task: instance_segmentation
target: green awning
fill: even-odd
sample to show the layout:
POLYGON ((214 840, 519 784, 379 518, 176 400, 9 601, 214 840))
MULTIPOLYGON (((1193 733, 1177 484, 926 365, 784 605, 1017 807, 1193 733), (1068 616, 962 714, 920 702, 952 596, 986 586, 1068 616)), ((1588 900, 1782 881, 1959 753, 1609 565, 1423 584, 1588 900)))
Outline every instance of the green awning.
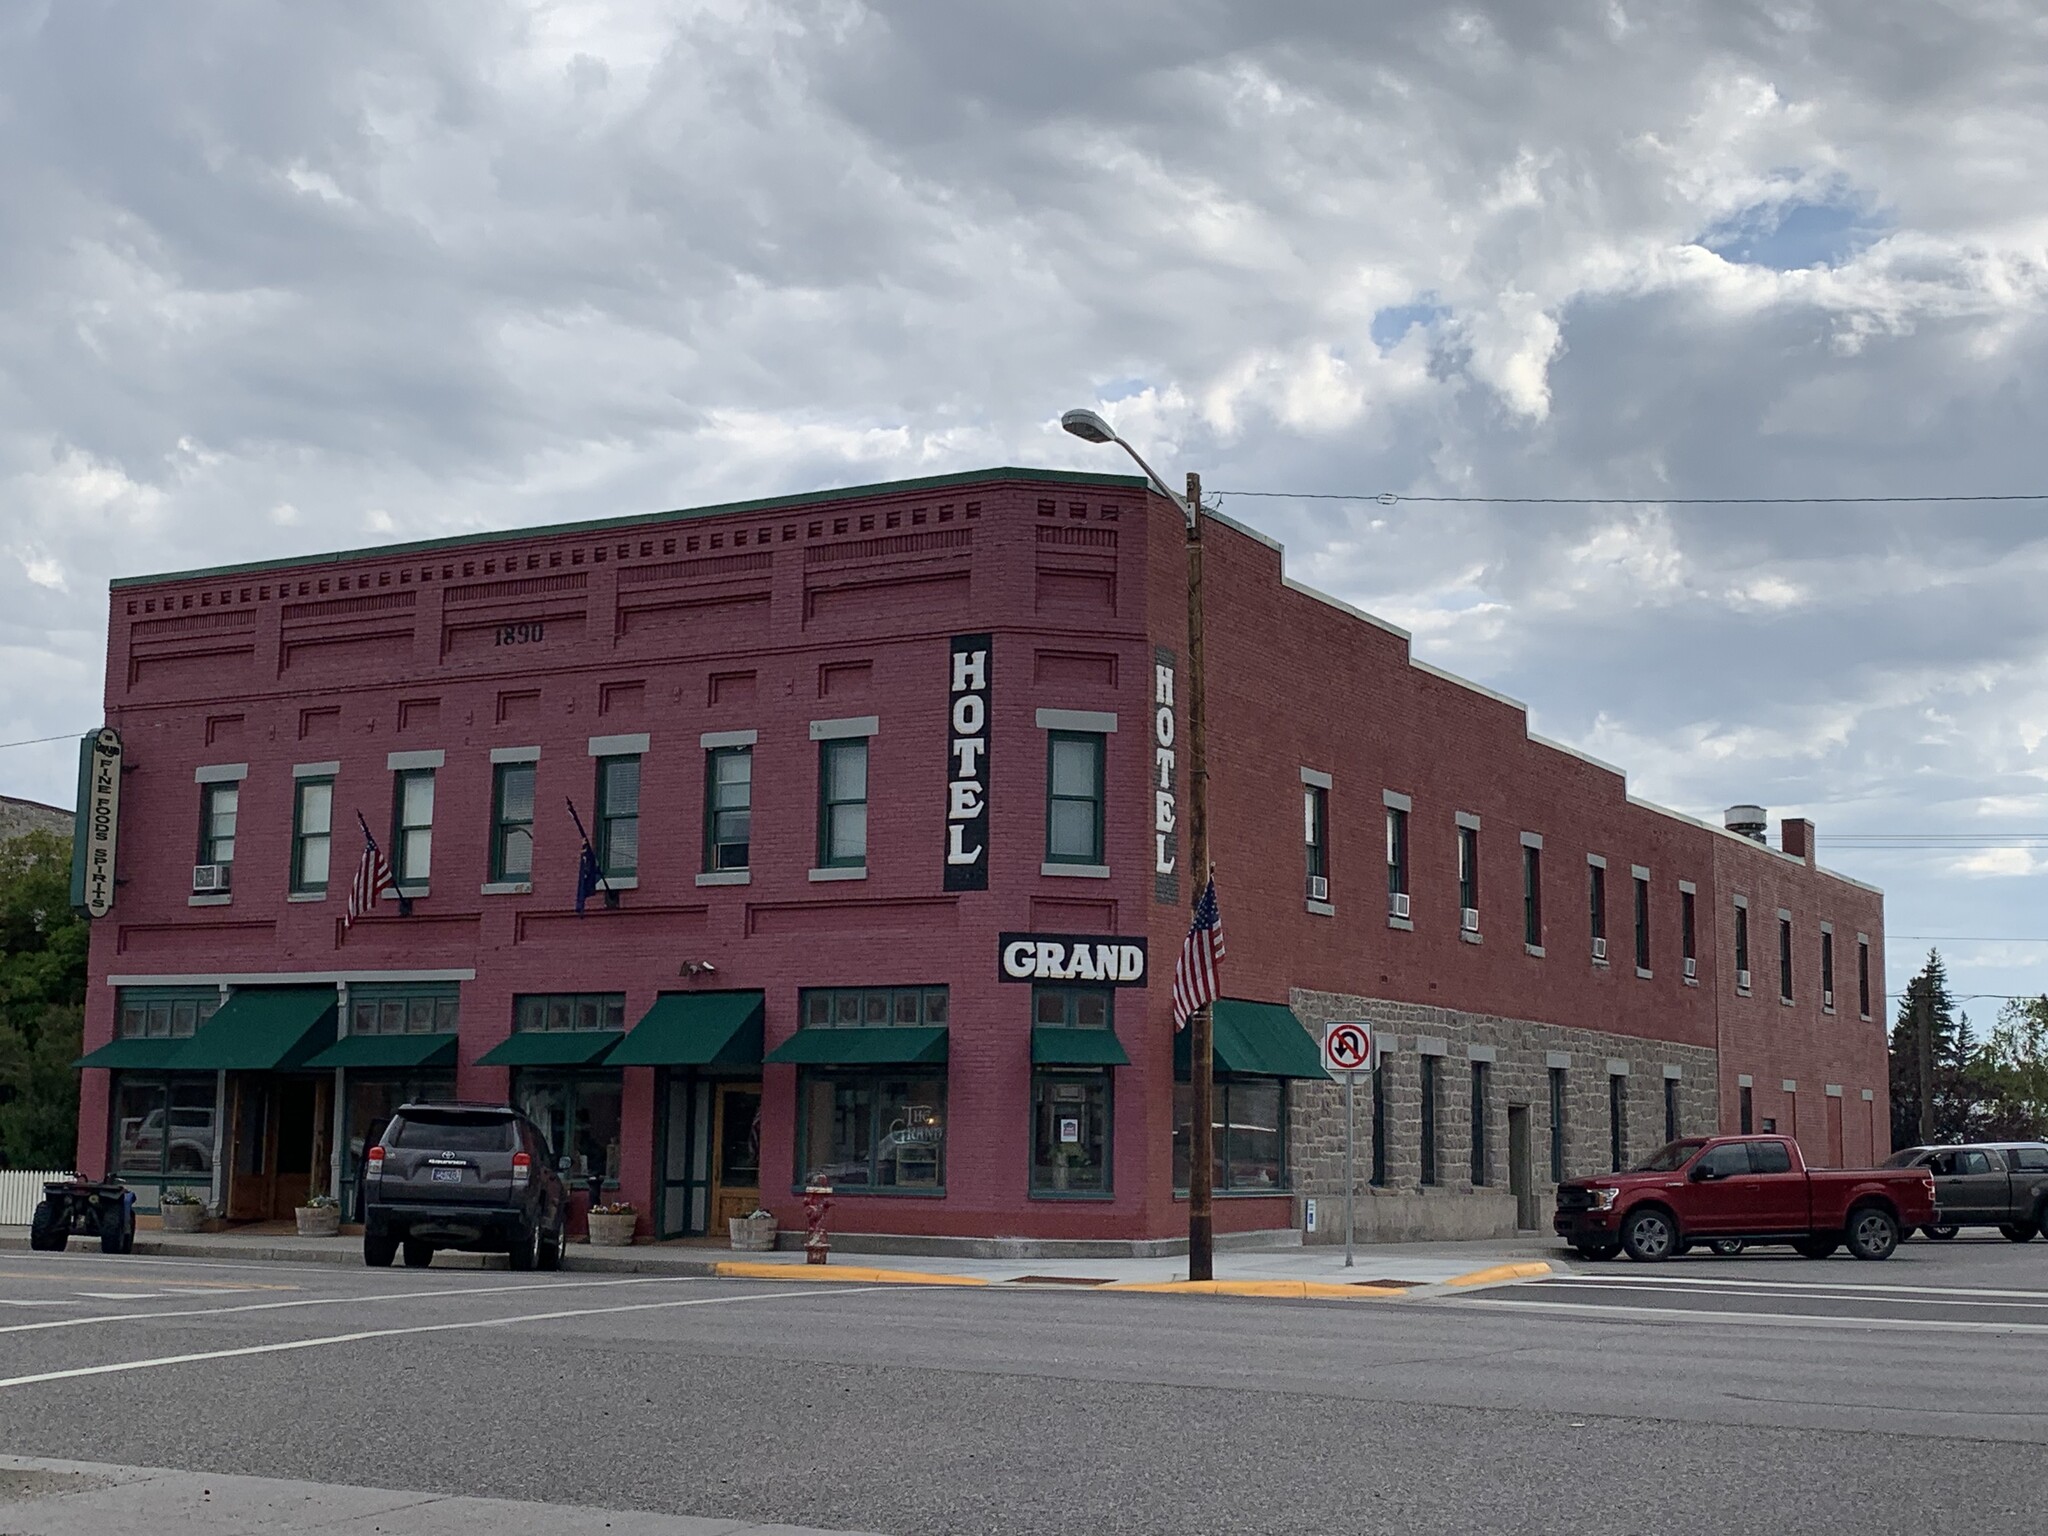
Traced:
POLYGON ((1072 1066, 1129 1066, 1131 1061, 1112 1029, 1035 1026, 1031 1038, 1031 1058, 1034 1065, 1072 1066))
POLYGON ((575 1030, 561 1031, 532 1030, 513 1033, 478 1059, 478 1066, 581 1067, 595 1064, 624 1038, 624 1032, 615 1030, 575 1030))
POLYGON ((350 1069, 409 1069, 429 1067, 451 1067, 456 1064, 458 1036, 452 1033, 388 1034, 368 1033, 345 1036, 304 1064, 309 1070, 350 1069))
POLYGON ((275 1071, 300 1069, 309 1059, 335 1042, 338 993, 333 986, 317 987, 248 987, 235 990, 226 1003, 196 1031, 172 1063, 177 1070, 275 1071))
POLYGON ((863 1028, 804 1028, 763 1057, 769 1063, 827 1066, 902 1065, 942 1064, 948 1060, 948 1028, 941 1026, 863 1028))
POLYGON ((692 994, 662 993, 608 1060, 608 1066, 758 1067, 762 1062, 764 994, 759 990, 692 994))
MULTIPOLYGON (((1320 1046, 1288 1006, 1221 998, 1212 1007, 1215 1069, 1219 1072, 1287 1078, 1330 1080, 1322 1066, 1320 1046)), ((1176 1033, 1175 1052, 1176 1075, 1184 1080, 1190 1073, 1189 1036, 1186 1030, 1176 1033)))
POLYGON ((187 1038, 117 1038, 74 1062, 74 1068, 99 1068, 135 1071, 169 1071, 175 1057, 189 1042, 187 1038))

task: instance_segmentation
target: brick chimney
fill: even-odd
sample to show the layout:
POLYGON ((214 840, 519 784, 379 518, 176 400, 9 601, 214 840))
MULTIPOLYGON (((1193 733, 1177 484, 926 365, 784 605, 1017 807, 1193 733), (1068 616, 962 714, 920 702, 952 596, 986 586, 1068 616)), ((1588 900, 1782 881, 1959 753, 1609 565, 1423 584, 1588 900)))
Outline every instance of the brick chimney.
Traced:
POLYGON ((1809 865, 1813 863, 1814 828, 1809 819, 1786 817, 1781 820, 1781 846, 1784 853, 1799 858, 1809 865))

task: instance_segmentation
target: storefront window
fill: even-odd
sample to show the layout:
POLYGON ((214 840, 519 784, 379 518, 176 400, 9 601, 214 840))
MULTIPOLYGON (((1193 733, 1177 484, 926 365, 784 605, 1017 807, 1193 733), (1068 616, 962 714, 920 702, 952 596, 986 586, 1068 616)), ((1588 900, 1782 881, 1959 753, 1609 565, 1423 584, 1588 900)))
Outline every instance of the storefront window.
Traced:
POLYGON ((346 1076, 343 1135, 346 1152, 343 1168, 344 1193, 343 1208, 355 1219, 361 1219, 358 1198, 367 1148, 379 1140, 400 1104, 452 1100, 456 1094, 453 1072, 421 1074, 415 1076, 375 1074, 350 1070, 346 1076))
POLYGON ((1034 1126, 1031 1188, 1035 1194, 1105 1194, 1111 1189, 1111 1080, 1108 1070, 1039 1070, 1033 1076, 1034 1126))
POLYGON ((945 987, 889 987, 854 989, 813 989, 803 992, 800 1000, 803 1028, 866 1028, 894 1026, 945 1026, 948 1022, 948 993, 945 987))
POLYGON ((1113 1020, 1113 990, 1104 988, 1037 986, 1034 990, 1034 1023, 1041 1026, 1079 1028, 1111 1028, 1113 1020))
POLYGON ((564 1177, 577 1182, 601 1173, 608 1187, 617 1185, 620 1174, 622 1080, 619 1071, 571 1072, 535 1069, 517 1073, 514 1094, 516 1106, 541 1129, 558 1161, 566 1159, 564 1177))
POLYGON ((798 1161, 804 1183, 819 1179, 834 1186, 880 1191, 942 1192, 944 1185, 945 1077, 938 1073, 822 1071, 803 1074, 799 1089, 798 1161))
MULTIPOLYGON (((1214 1142, 1213 1185, 1218 1192, 1273 1193, 1287 1190, 1285 1084, 1281 1079, 1261 1077, 1230 1077, 1219 1074, 1214 1085, 1214 1142)), ((1174 1178, 1177 1190, 1188 1188, 1192 1117, 1192 1088, 1188 1083, 1178 1083, 1175 1092, 1174 1178)))
POLYGON ((217 1118, 216 1081, 212 1076, 138 1076, 118 1073, 113 1082, 110 1132, 113 1172, 122 1177, 200 1182, 211 1180, 217 1118))

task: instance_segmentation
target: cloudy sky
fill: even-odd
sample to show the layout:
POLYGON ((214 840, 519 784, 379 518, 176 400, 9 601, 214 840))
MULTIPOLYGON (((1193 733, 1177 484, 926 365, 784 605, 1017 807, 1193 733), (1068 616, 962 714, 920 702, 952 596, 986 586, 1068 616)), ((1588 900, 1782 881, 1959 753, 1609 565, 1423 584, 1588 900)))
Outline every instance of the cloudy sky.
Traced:
MULTIPOLYGON (((109 576, 1008 463, 1117 467, 1056 430, 1062 407, 1096 403, 1168 473, 1198 467, 1225 511, 1285 540, 1294 574, 1413 628, 1418 655, 1529 701, 1536 729, 1629 768, 1633 791, 1708 817, 1742 798, 1817 820, 1824 862, 1888 888, 1894 986, 1936 935, 1963 994, 2048 988, 2048 853, 2011 837, 2048 831, 2048 503, 1692 507, 1654 498, 2047 493, 2048 16, 2034 0, 1480 0, 1457 6, 1394 0, 984 0, 278 5, 14 0, 0 26, 0 742, 95 725, 109 576), (1633 506, 1382 503, 1376 494, 1640 498, 1633 506), (1984 846, 1830 846, 1846 833, 1968 836, 1984 846), (1251 490, 1359 494, 1357 503, 1252 499, 1251 490)), ((0 791, 69 802, 74 754, 65 743, 0 750, 0 791)))

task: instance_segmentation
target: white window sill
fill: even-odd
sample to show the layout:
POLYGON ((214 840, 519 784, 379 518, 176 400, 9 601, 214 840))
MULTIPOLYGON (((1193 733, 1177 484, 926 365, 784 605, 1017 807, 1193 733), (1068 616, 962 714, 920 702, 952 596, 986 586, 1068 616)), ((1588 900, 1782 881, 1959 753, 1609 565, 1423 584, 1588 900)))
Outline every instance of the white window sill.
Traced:
POLYGON ((1778 1000, 1782 1006, 1789 1008, 1795 1006, 1794 999, 1784 997, 1781 995, 1778 1000))
POLYGON ((1590 962, 1595 968, 1604 970, 1610 968, 1610 962, 1606 960, 1595 958, 1590 962))
POLYGON ((487 882, 481 886, 480 891, 482 895, 530 895, 532 891, 531 881, 502 881, 500 882, 487 882))
POLYGON ((1697 988, 1700 984, 1697 978, 1693 978, 1689 977, 1684 979, 1684 985, 1697 988))
POLYGON ((1105 865, 1070 863, 1061 863, 1048 861, 1041 864, 1041 875, 1049 877, 1082 878, 1106 880, 1110 878, 1110 869, 1105 865))
POLYGON ((287 897, 288 903, 317 903, 326 900, 328 894, 324 891, 291 892, 287 897))
POLYGON ((605 876, 600 881, 597 893, 602 894, 604 890, 622 891, 637 890, 640 884, 637 875, 622 875, 618 876, 605 876))
POLYGON ((1390 915, 1387 920, 1389 928, 1410 932, 1414 931, 1413 920, 1390 915))
POLYGON ((1824 1007, 1822 1011, 1825 1016, 1834 1016, 1837 1010, 1831 1007, 1824 1007))
POLYGON ((1752 989, 1739 987, 1736 989, 1738 996, 1747 998, 1753 995, 1752 989))
POLYGON ((1312 900, 1306 900, 1305 907, 1306 911, 1311 914, 1334 917, 1337 911, 1333 903, 1312 900))
POLYGON ((1482 943, 1482 937, 1478 932, 1460 929, 1460 937, 1462 941, 1471 944, 1478 944, 1482 943))
POLYGON ((1654 974, 1653 969, 1639 966, 1636 969, 1637 978, 1646 980, 1653 979, 1654 974))
POLYGON ((1540 958, 1545 958, 1547 953, 1544 947, 1540 945, 1529 944, 1525 942, 1525 953, 1531 957, 1540 958))
POLYGON ((400 884, 395 887, 395 893, 398 899, 410 901, 425 899, 430 895, 430 886, 424 882, 417 884, 400 884))
POLYGON ((231 894, 193 894, 188 899, 188 905, 192 907, 212 907, 229 905, 233 899, 231 894))
POLYGON ((751 869, 737 869, 699 873, 695 878, 695 883, 698 887, 747 885, 751 883, 751 869))
POLYGON ((808 873, 808 879, 813 883, 843 881, 866 880, 868 872, 866 865, 843 867, 813 868, 808 873))

